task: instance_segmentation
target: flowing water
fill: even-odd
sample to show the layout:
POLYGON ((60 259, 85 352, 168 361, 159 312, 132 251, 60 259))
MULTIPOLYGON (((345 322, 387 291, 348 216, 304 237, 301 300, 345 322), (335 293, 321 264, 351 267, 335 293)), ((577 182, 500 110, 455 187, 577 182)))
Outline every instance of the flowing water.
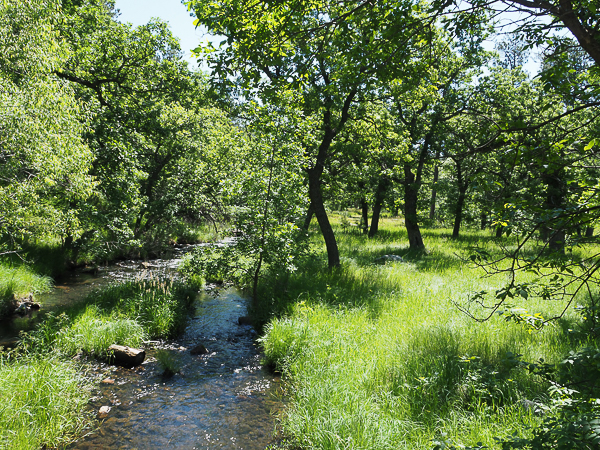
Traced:
MULTIPOLYGON (((274 443, 275 416, 282 406, 280 379, 261 366, 255 331, 249 325, 238 325, 238 317, 246 315, 247 301, 234 288, 222 289, 215 287, 207 292, 200 294, 185 332, 177 340, 152 343, 146 350, 146 361, 140 366, 130 369, 100 364, 92 365, 88 374, 98 382, 90 407, 97 411, 103 406, 110 406, 110 411, 97 430, 73 444, 72 449, 152 449, 156 448, 215 449, 262 449, 274 443), (181 372, 169 378, 164 377, 155 357, 157 349, 168 350, 181 368, 181 372), (199 344, 204 345, 209 353, 193 356, 190 350, 199 344)), ((139 263, 129 262, 103 270, 99 276, 80 276, 59 286, 44 301, 44 305, 58 305, 77 301, 95 287, 113 280, 145 272, 174 270, 180 260, 176 258, 165 261, 156 260, 140 268, 139 263)), ((28 324, 22 321, 21 328, 28 328, 28 324)))

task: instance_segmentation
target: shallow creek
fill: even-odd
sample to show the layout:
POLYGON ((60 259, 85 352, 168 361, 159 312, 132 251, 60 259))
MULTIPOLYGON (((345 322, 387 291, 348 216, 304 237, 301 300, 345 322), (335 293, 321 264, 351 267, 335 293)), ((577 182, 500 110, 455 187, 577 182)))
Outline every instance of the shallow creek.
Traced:
MULTIPOLYGON (((262 368, 255 331, 248 325, 238 325, 237 319, 246 314, 247 301, 234 288, 222 289, 214 287, 199 295, 185 333, 175 340, 149 343, 145 363, 131 370, 97 363, 89 369, 88 375, 97 381, 90 407, 97 412, 102 405, 112 407, 108 415, 94 432, 75 443, 72 449, 150 449, 157 448, 216 449, 263 449, 274 442, 275 416, 282 406, 280 379, 262 368), (169 378, 164 378, 154 356, 159 348, 171 352, 181 365, 181 373, 169 378), (203 355, 192 355, 189 350, 202 343, 209 352, 203 355)), ((82 275, 60 285, 42 301, 46 308, 76 301, 95 287, 120 278, 146 273, 172 271, 180 261, 177 257, 169 260, 156 260, 141 268, 139 262, 124 263, 101 271, 98 276, 82 275)), ((25 318, 22 322, 0 330, 4 336, 15 332, 16 328, 29 328, 25 318)))

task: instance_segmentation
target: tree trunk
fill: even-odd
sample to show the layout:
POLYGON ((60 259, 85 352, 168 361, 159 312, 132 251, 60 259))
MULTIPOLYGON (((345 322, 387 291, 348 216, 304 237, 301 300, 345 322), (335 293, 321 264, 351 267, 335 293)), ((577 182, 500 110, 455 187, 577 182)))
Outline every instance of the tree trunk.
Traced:
MULTIPOLYGON (((547 187, 544 205, 547 214, 554 210, 561 209, 563 205, 564 198, 566 193, 566 186, 563 180, 563 170, 556 170, 542 176, 547 187)), ((543 236, 545 235, 549 250, 556 253, 564 254, 566 232, 565 234, 564 224, 559 221, 555 221, 550 220, 542 225, 543 236)))
POLYGON ((453 231, 452 238, 458 238, 459 236, 464 206, 464 201, 465 201, 467 186, 460 190, 456 205, 454 225, 453 231))
POLYGON ((439 168, 437 164, 434 167, 433 180, 431 198, 430 202, 430 206, 429 219, 434 221, 436 209, 437 184, 439 177, 439 168))
POLYGON ((314 213, 314 209, 313 211, 312 203, 310 203, 308 208, 306 214, 303 225, 303 229, 308 232, 314 213))
POLYGON ((457 181, 459 193, 455 209, 455 218, 453 231, 452 238, 458 238, 459 236, 462 219, 465 198, 468 187, 468 183, 465 181, 462 170, 462 162, 459 160, 455 160, 456 167, 457 181))
POLYGON ((594 228, 592 227, 587 227, 585 233, 585 237, 589 238, 593 237, 594 233, 594 228))
POLYGON ((480 228, 481 230, 485 230, 487 227, 487 216, 486 212, 481 212, 480 215, 480 228))
POLYGON ((377 186, 377 190, 375 196, 375 201, 373 207, 373 212, 372 216, 371 225, 368 236, 372 237, 376 235, 378 231, 378 226, 383 202, 387 188, 387 180, 380 179, 377 186))
POLYGON ((328 218, 324 205, 321 188, 320 178, 322 171, 322 167, 320 170, 318 165, 308 170, 309 188, 309 193, 311 204, 325 242, 328 256, 328 265, 330 269, 336 267, 340 267, 339 251, 334 233, 328 218))
POLYGON ((424 250, 425 248, 418 223, 418 204, 418 185, 415 181, 415 177, 409 165, 405 164, 404 168, 405 178, 405 184, 404 188, 405 192, 404 196, 405 204, 405 225, 409 241, 409 246, 411 250, 424 250))
POLYGON ((368 213, 369 209, 368 204, 365 198, 361 198, 361 211, 362 217, 361 221, 362 231, 363 234, 367 234, 369 230, 368 217, 368 213))
POLYGON ((497 238, 501 238, 503 233, 503 227, 500 225, 498 225, 496 229, 495 237, 497 238))

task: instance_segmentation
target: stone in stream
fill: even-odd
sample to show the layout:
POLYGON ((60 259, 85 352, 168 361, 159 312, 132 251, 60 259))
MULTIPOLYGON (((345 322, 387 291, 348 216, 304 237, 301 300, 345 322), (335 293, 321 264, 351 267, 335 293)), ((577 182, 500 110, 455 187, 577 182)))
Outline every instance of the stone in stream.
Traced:
POLYGON ((248 316, 243 316, 238 318, 238 324, 241 325, 252 325, 252 321, 250 317, 248 316))
POLYGON ((209 352, 204 345, 200 344, 196 346, 191 350, 191 354, 194 355, 204 354, 208 354, 209 352))
POLYGON ((142 364, 145 358, 145 350, 137 349, 119 345, 113 344, 108 348, 109 360, 113 364, 129 367, 136 366, 142 364))
POLYGON ((99 410, 98 414, 98 418, 101 419, 105 419, 108 415, 111 409, 111 407, 109 406, 102 406, 99 410))

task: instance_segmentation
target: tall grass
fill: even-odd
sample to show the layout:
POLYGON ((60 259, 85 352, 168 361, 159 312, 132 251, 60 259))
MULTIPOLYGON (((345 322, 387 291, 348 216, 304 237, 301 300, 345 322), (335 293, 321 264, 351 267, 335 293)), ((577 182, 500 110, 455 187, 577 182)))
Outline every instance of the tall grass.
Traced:
POLYGON ((91 416, 82 413, 89 399, 91 386, 72 363, 52 356, 23 358, 17 361, 11 361, 0 355, 0 448, 26 450, 24 449, 56 448, 64 446, 82 432, 91 422, 91 416))
POLYGON ((163 279, 140 279, 112 285, 92 293, 76 305, 67 309, 61 313, 51 315, 23 340, 22 346, 28 350, 45 352, 51 349, 57 350, 67 355, 72 355, 82 351, 90 356, 104 357, 109 346, 115 344, 138 347, 148 338, 164 338, 172 336, 182 331, 186 323, 188 310, 195 297, 195 291, 182 284, 163 279))
MULTIPOLYGON (((266 285, 255 309, 273 311, 271 320, 266 326, 262 341, 267 361, 286 374, 290 382, 290 404, 281 424, 282 432, 301 448, 338 449, 432 449, 434 441, 442 439, 460 445, 475 446, 480 442, 492 448, 500 448, 494 437, 506 437, 515 432, 526 435, 528 426, 535 426, 541 420, 528 405, 543 404, 547 399, 547 382, 527 370, 523 361, 535 362, 542 358, 549 363, 557 362, 576 345, 565 327, 557 323, 535 332, 497 316, 484 323, 475 322, 456 308, 471 292, 497 288, 505 279, 499 277, 481 278, 482 272, 461 259, 476 242, 494 252, 488 233, 468 232, 459 240, 449 239, 449 230, 425 230, 426 253, 411 253, 400 221, 387 219, 378 237, 369 240, 353 230, 338 235, 343 267, 330 273, 322 267, 306 268, 287 280, 278 280, 279 288, 275 293, 265 290, 276 284, 266 285), (402 255, 405 262, 374 263, 378 256, 391 253, 402 255)), ((523 301, 518 305, 547 316, 560 312, 564 305, 536 300, 523 301)), ((569 311, 563 323, 576 322, 575 313, 569 311)))
POLYGON ((24 296, 30 293, 36 294, 49 291, 52 286, 52 281, 49 277, 39 275, 26 266, 14 266, 3 263, 0 263, 0 317, 10 313, 14 306, 14 297, 24 296))

